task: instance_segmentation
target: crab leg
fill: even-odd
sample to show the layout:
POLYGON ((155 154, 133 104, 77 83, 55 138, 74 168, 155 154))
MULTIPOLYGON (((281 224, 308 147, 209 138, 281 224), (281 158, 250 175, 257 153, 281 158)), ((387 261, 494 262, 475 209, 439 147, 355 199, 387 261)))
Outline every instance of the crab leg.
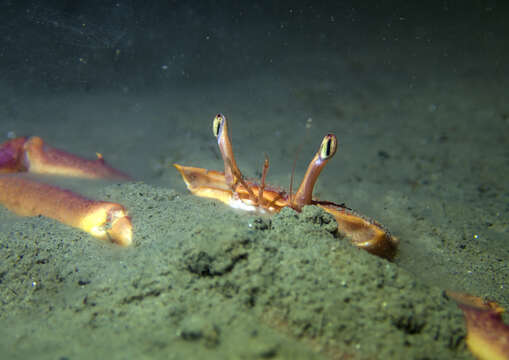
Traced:
POLYGON ((95 179, 103 178, 110 179, 129 180, 130 176, 109 166, 104 160, 101 154, 97 154, 97 160, 87 160, 61 150, 48 146, 40 137, 34 136, 28 138, 24 137, 11 140, 6 142, 0 146, 0 173, 19 172, 29 172, 33 173, 95 179))
POLYGON ((30 180, 17 175, 5 175, 0 177, 0 202, 8 209, 21 216, 36 216, 40 215, 57 220, 67 225, 78 228, 101 240, 107 240, 123 246, 129 246, 132 242, 132 226, 130 218, 122 205, 115 203, 91 200, 70 191, 46 184, 30 180))

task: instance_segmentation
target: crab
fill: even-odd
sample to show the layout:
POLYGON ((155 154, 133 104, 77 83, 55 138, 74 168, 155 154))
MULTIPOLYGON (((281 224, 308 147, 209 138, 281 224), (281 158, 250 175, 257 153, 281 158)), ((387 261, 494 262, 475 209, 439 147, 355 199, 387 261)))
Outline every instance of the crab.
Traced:
POLYGON ((174 164, 176 168, 180 173, 189 191, 196 196, 218 200, 233 208, 265 214, 271 214, 279 212, 282 208, 289 207, 298 212, 305 206, 310 205, 318 206, 333 216, 338 225, 337 230, 339 234, 347 238, 356 246, 378 256, 390 259, 394 256, 398 245, 398 239, 390 234, 388 230, 378 222, 362 215, 342 204, 315 199, 312 195, 314 186, 323 168, 336 152, 338 144, 335 134, 328 134, 323 138, 318 150, 309 164, 306 172, 295 194, 276 188, 265 183, 269 167, 269 161, 266 156, 261 178, 259 182, 245 178, 236 163, 229 134, 227 118, 222 114, 218 114, 214 117, 212 126, 224 163, 224 172, 174 164))

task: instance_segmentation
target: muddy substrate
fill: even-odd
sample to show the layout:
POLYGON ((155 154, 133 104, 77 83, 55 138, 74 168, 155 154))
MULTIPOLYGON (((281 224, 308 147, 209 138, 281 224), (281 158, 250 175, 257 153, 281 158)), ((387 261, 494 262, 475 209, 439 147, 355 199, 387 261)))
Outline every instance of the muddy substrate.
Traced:
POLYGON ((465 331, 463 317, 456 305, 444 295, 443 289, 430 287, 419 282, 410 274, 396 265, 360 250, 334 235, 335 222, 330 215, 315 207, 306 207, 300 215, 289 208, 270 218, 236 212, 221 204, 165 189, 138 183, 105 187, 97 197, 102 199, 122 202, 131 212, 135 234, 135 246, 125 249, 100 242, 81 232, 44 218, 19 218, 1 208, 2 225, 0 248, 1 315, 0 347, 7 358, 70 359, 102 358, 221 359, 426 359, 472 359, 464 343, 465 331))

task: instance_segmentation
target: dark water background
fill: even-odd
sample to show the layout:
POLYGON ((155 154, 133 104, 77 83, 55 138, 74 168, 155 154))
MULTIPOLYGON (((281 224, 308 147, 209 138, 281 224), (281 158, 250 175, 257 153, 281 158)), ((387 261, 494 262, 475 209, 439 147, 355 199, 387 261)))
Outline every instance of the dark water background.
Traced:
POLYGON ((109 163, 132 174, 140 183, 104 189, 103 184, 59 183, 92 197, 113 199, 128 206, 134 221, 136 247, 122 253, 79 232, 43 218, 19 219, 4 209, 0 212, 2 309, 0 319, 6 325, 2 345, 12 357, 57 358, 117 357, 189 358, 198 347, 201 358, 304 358, 367 357, 416 358, 423 353, 436 358, 469 358, 460 334, 461 313, 442 299, 440 290, 451 289, 488 297, 508 308, 509 215, 509 109, 507 91, 509 79, 509 6, 503 1, 468 1, 276 2, 1 1, 0 6, 0 136, 6 140, 9 136, 38 135, 53 146, 90 158, 100 151, 109 163), (383 223, 401 240, 400 251, 393 264, 348 250, 331 249, 323 229, 313 233, 304 219, 276 218, 273 234, 246 231, 253 218, 191 198, 171 164, 177 163, 221 170, 222 164, 211 130, 212 116, 221 111, 229 116, 237 163, 247 176, 259 178, 265 152, 270 156, 269 183, 288 188, 292 166, 297 155, 296 179, 300 178, 324 134, 334 132, 341 146, 320 179, 314 196, 349 206, 383 223), (201 250, 214 269, 231 260, 231 248, 244 254, 236 270, 212 279, 187 271, 201 250), (443 339, 428 339, 445 313, 443 339), (280 256, 266 255, 268 249, 279 249, 280 256), (335 299, 353 298, 356 306, 335 299), (79 340, 81 327, 88 340, 79 340), (93 343, 97 352, 84 351, 93 343), (366 339, 363 329, 374 336, 366 339), (301 263, 300 272, 291 267, 301 263))
MULTIPOLYGON (((204 83, 245 79, 262 72, 278 70, 281 77, 298 76, 285 67, 293 58, 305 55, 309 59, 323 57, 326 52, 329 62, 322 70, 325 77, 339 63, 368 53, 378 68, 374 76, 396 76, 409 84, 425 82, 427 76, 459 76, 465 68, 482 72, 478 64, 486 65, 485 80, 491 81, 508 74, 505 66, 507 26, 504 20, 507 14, 507 3, 492 1, 433 1, 422 3, 400 1, 364 2, 360 4, 344 1, 333 4, 325 2, 253 2, 248 4, 223 1, 181 2, 177 1, 142 3, 134 1, 85 1, 1 2, 2 36, 1 51, 2 81, 18 89, 38 92, 118 90, 151 91, 177 87, 201 87, 204 83)), ((352 69, 363 72, 362 63, 352 69)), ((316 68, 316 64, 309 62, 308 69, 316 68)))

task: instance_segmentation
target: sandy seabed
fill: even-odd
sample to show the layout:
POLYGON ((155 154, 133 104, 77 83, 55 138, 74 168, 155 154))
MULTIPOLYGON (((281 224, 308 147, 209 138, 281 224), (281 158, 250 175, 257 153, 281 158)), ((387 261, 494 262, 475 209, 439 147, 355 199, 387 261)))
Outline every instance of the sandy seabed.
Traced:
POLYGON ((509 158, 507 150, 509 117, 502 84, 495 84, 481 93, 476 74, 420 82, 417 89, 383 78, 371 79, 356 66, 344 64, 357 70, 315 78, 315 82, 264 76, 227 82, 218 93, 215 84, 194 89, 169 90, 156 94, 130 94, 125 88, 113 93, 20 97, 4 94, 0 132, 42 136, 51 145, 89 158, 100 151, 113 166, 131 173, 139 181, 125 184, 88 183, 59 181, 59 185, 72 188, 94 198, 119 202, 127 207, 133 220, 135 246, 125 249, 102 243, 79 231, 45 218, 20 218, 0 208, 0 347, 7 358, 70 359, 102 358, 221 359, 402 358, 469 359, 462 313, 443 293, 449 289, 488 297, 509 308, 507 287, 509 256, 507 219, 509 158), (268 182, 287 188, 295 153, 299 153, 296 175, 299 179, 325 133, 335 132, 341 147, 322 175, 314 195, 319 198, 345 204, 386 225, 401 241, 399 254, 392 263, 358 249, 333 235, 333 219, 318 209, 308 206, 300 215, 288 209, 270 218, 236 212, 217 202, 190 196, 171 164, 176 163, 221 170, 222 164, 211 130, 212 117, 219 111, 229 115, 232 139, 239 166, 249 177, 259 177, 265 152, 271 160, 268 182))

